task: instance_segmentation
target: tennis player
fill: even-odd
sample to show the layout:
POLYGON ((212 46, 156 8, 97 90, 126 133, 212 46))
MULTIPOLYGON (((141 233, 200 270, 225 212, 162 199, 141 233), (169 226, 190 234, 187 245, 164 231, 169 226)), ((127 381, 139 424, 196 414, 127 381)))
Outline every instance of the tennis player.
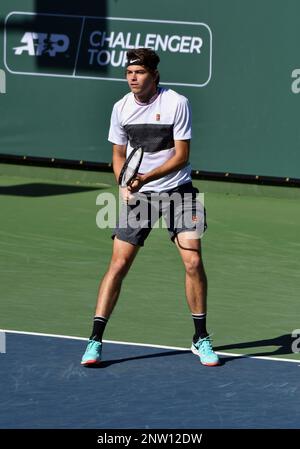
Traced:
POLYGON ((210 337, 206 328, 207 302, 207 281, 201 254, 201 242, 198 228, 202 226, 202 232, 206 229, 205 210, 196 197, 198 190, 193 187, 189 159, 191 132, 191 113, 187 98, 169 89, 159 87, 159 73, 157 69, 160 60, 158 55, 150 49, 140 48, 127 52, 127 60, 126 76, 130 92, 114 105, 112 113, 108 140, 113 144, 113 168, 117 181, 127 155, 137 146, 143 146, 144 154, 138 174, 129 186, 121 189, 124 202, 116 228, 113 233, 113 251, 109 267, 100 284, 92 332, 81 363, 86 366, 100 363, 102 356, 102 339, 105 328, 118 299, 123 280, 153 227, 153 222, 148 220, 141 222, 140 226, 131 226, 127 219, 129 213, 135 210, 136 204, 130 204, 130 199, 136 194, 150 200, 162 194, 171 196, 175 194, 181 198, 180 205, 176 204, 172 207, 165 207, 166 201, 159 201, 159 215, 166 219, 171 240, 176 244, 185 268, 185 285, 187 301, 195 327, 191 348, 192 352, 198 356, 203 365, 210 366, 220 365, 219 358, 213 350, 210 337))

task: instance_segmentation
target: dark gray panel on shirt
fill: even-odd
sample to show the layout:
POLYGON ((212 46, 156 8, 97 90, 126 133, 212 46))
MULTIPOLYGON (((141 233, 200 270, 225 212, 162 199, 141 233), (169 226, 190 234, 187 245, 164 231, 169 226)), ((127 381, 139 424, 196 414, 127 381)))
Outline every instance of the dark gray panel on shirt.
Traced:
POLYGON ((168 149, 174 147, 173 130, 173 124, 135 124, 131 125, 125 125, 124 128, 127 134, 131 147, 142 146, 145 152, 155 152, 168 149))

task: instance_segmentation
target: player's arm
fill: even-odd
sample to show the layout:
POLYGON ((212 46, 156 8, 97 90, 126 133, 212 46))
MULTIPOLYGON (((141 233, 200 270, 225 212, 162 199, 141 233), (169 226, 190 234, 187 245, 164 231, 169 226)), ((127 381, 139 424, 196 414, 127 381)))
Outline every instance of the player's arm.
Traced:
POLYGON ((175 140, 175 154, 168 160, 165 163, 158 167, 143 175, 142 174, 142 179, 144 184, 168 175, 168 174, 179 170, 188 164, 189 158, 190 140, 175 140))
POLYGON ((118 183, 118 181, 120 173, 125 161, 126 157, 126 145, 121 145, 113 144, 113 154, 112 159, 114 175, 118 183))
MULTIPOLYGON (((112 156, 113 168, 114 174, 117 182, 118 184, 120 173, 126 159, 126 149, 127 145, 123 145, 113 144, 113 158, 112 156)), ((128 201, 132 196, 130 192, 129 191, 128 187, 122 187, 120 188, 121 194, 122 196, 125 201, 128 201)))
POLYGON ((139 189, 143 185, 167 175, 170 173, 177 171, 186 166, 189 160, 190 140, 175 140, 175 151, 174 155, 163 164, 147 173, 142 175, 138 175, 136 180, 134 180, 129 188, 133 192, 139 189))

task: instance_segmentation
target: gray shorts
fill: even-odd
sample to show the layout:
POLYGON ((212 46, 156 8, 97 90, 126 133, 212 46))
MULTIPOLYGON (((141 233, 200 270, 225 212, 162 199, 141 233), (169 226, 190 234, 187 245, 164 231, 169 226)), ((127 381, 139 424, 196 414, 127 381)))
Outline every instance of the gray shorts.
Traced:
POLYGON ((143 246, 146 239, 154 227, 158 227, 160 218, 164 217, 164 227, 166 227, 173 243, 177 234, 188 231, 196 231, 199 239, 207 228, 206 217, 206 212, 203 204, 197 198, 198 189, 194 188, 191 182, 189 182, 169 191, 160 193, 148 192, 136 193, 132 200, 122 205, 119 215, 119 219, 112 235, 112 239, 116 236, 120 240, 130 243, 134 245, 143 246))

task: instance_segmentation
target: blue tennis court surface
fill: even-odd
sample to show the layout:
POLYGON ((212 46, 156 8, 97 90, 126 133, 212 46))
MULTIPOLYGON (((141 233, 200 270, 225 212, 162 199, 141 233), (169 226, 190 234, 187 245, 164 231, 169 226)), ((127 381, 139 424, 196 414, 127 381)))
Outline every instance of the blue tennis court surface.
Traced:
POLYGON ((155 348, 122 344, 105 343, 103 355, 105 360, 101 368, 87 368, 80 366, 80 360, 86 345, 86 341, 50 337, 7 333, 6 354, 0 354, 0 375, 1 387, 0 428, 87 428, 104 429, 139 428, 143 429, 160 428, 178 429, 233 428, 300 428, 300 391, 299 387, 300 367, 298 363, 281 362, 238 357, 222 357, 222 367, 202 367, 197 357, 188 351, 155 348))

